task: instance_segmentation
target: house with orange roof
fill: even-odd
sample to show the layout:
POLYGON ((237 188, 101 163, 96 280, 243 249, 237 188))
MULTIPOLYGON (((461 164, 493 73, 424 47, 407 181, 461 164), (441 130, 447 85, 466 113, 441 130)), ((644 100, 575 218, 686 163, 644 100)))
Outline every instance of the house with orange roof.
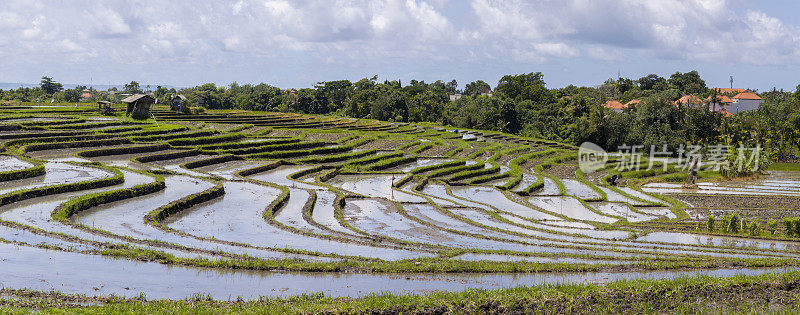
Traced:
POLYGON ((753 92, 749 91, 739 93, 731 98, 734 102, 731 106, 729 111, 734 114, 738 114, 740 112, 757 110, 764 100, 760 96, 753 92))
POLYGON ((622 112, 622 110, 628 108, 628 106, 624 105, 620 102, 615 100, 610 100, 603 104, 603 107, 609 109, 613 110, 617 112, 622 112))
POLYGON ((701 103, 702 103, 700 99, 692 95, 684 95, 679 99, 675 102, 677 106, 678 105, 690 106, 699 107, 701 103))
POLYGON ((725 95, 717 95, 715 99, 712 100, 712 97, 710 97, 705 100, 709 107, 709 110, 716 112, 720 112, 724 111, 730 114, 728 110, 734 102, 731 98, 725 95))
POLYGON ((727 88, 715 88, 712 90, 714 90, 719 94, 725 95, 732 96, 739 94, 740 93, 747 92, 749 91, 745 89, 727 88))
POLYGON ((641 102, 642 101, 638 99, 634 99, 625 104, 625 106, 629 108, 630 107, 634 107, 640 104, 641 102))

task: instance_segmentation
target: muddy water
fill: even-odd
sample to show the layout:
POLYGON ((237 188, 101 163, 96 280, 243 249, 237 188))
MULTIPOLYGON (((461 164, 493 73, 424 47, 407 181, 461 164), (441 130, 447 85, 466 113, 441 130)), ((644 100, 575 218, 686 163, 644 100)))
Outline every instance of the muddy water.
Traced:
POLYGON ((561 180, 565 187, 567 196, 568 195, 574 196, 581 199, 599 199, 601 196, 587 185, 577 180, 571 179, 563 179, 561 180))
POLYGON ((469 200, 477 201, 491 206, 499 210, 512 213, 524 217, 537 220, 562 220, 561 218, 542 212, 515 202, 511 200, 498 189, 491 187, 473 187, 465 186, 463 187, 452 187, 451 190, 453 195, 469 200))
POLYGON ((90 160, 74 156, 75 153, 88 150, 119 148, 131 146, 130 144, 124 144, 120 145, 112 145, 100 147, 96 146, 71 148, 57 149, 45 150, 30 152, 25 154, 34 158, 52 161, 77 161, 81 162, 90 160))
POLYGON ((640 207, 636 210, 652 215, 657 216, 662 216, 666 217, 670 219, 674 219, 678 217, 677 216, 671 209, 664 207, 640 207))
MULTIPOLYGON (((491 212, 495 212, 496 209, 488 204, 470 201, 472 200, 481 201, 478 199, 472 199, 472 197, 460 199, 447 194, 445 185, 435 183, 427 185, 423 191, 429 194, 437 196, 442 196, 459 203, 461 205, 485 210, 491 212)), ((540 212, 536 215, 547 215, 550 220, 549 223, 557 225, 581 228, 595 228, 588 224, 580 222, 567 221, 559 217, 557 217, 540 212)), ((502 197, 498 196, 494 198, 503 198, 507 199, 507 196, 503 195, 502 197)), ((514 201, 508 200, 508 201, 516 204, 514 201)), ((529 210, 521 209, 525 212, 529 210)))
POLYGON ((646 205, 649 203, 645 203, 626 196, 606 187, 599 186, 597 187, 605 193, 607 197, 607 201, 612 202, 618 202, 627 203, 631 205, 636 206, 646 205))
POLYGON ((595 255, 606 255, 613 257, 630 256, 630 254, 592 250, 583 250, 568 248, 546 246, 549 244, 571 246, 569 242, 546 241, 529 238, 528 242, 542 245, 529 245, 491 240, 456 234, 426 226, 402 216, 393 205, 379 199, 357 199, 348 202, 344 210, 346 220, 353 226, 370 234, 385 236, 406 241, 468 249, 497 250, 504 250, 529 253, 547 253, 595 255))
MULTIPOLYGON (((32 199, 5 206, 0 209, 0 219, 19 223, 52 232, 60 233, 91 241, 128 244, 136 247, 159 250, 181 257, 197 257, 202 255, 134 244, 124 240, 104 236, 96 235, 51 219, 51 212, 60 204, 74 197, 104 191, 131 187, 153 181, 152 177, 126 171, 122 171, 125 177, 125 184, 91 190, 74 192, 32 199)), ((50 239, 44 239, 49 245, 61 246, 63 240, 55 238, 50 239)), ((27 242, 26 235, 22 233, 18 235, 5 239, 27 242)))
POLYGON ((7 288, 47 291, 53 290, 69 294, 104 295, 114 294, 131 297, 144 293, 148 299, 185 299, 196 293, 207 294, 218 300, 233 300, 239 297, 250 300, 256 299, 260 296, 281 296, 320 292, 333 297, 355 297, 384 292, 397 294, 424 293, 435 291, 461 291, 473 288, 496 289, 524 286, 582 283, 606 283, 618 280, 649 279, 672 279, 685 276, 700 275, 719 277, 787 272, 795 269, 776 268, 772 269, 729 269, 705 271, 671 271, 615 273, 609 272, 580 273, 510 274, 353 274, 331 273, 281 273, 195 269, 69 253, 0 244, 0 256, 7 260, 0 262, 0 286, 7 288))
POLYGON ((433 158, 420 158, 415 161, 410 163, 395 167, 387 169, 387 171, 396 172, 406 173, 414 169, 421 167, 428 166, 437 165, 448 162, 453 161, 453 159, 433 158))
POLYGON ((633 211, 629 205, 620 203, 604 202, 592 202, 594 203, 589 203, 590 207, 602 213, 613 216, 622 217, 626 219, 630 222, 640 222, 652 220, 657 219, 658 217, 650 215, 640 213, 633 211))
POLYGON ((289 187, 309 189, 322 189, 322 186, 313 185, 299 181, 296 181, 288 178, 289 175, 312 168, 312 165, 284 165, 269 171, 250 176, 250 178, 257 180, 276 184, 289 187))
POLYGON ((512 190, 516 192, 517 192, 525 189, 534 183, 538 180, 539 176, 535 174, 525 172, 522 176, 521 182, 512 190))
POLYGON ((540 191, 538 191, 537 195, 546 196, 555 196, 560 195, 560 190, 556 182, 551 178, 545 176, 543 179, 544 186, 543 187, 540 191))
POLYGON ((66 250, 81 251, 95 249, 97 247, 67 241, 60 239, 36 234, 29 231, 0 225, 0 238, 10 241, 20 242, 31 245, 38 245, 55 246, 66 250))
POLYGON ((584 225, 583 228, 556 226, 534 222, 511 215, 505 214, 501 214, 500 216, 510 221, 524 226, 528 226, 549 231, 572 234, 583 235, 594 238, 601 239, 623 239, 629 236, 631 233, 625 231, 607 230, 597 230, 594 226, 588 225, 584 225))
POLYGON ((685 189, 682 184, 666 183, 652 183, 644 185, 642 188, 645 192, 664 194, 689 193, 694 194, 729 195, 769 195, 792 196, 800 196, 800 182, 775 183, 774 181, 770 183, 740 183, 732 184, 728 183, 724 184, 716 183, 698 183, 697 189, 685 189))
POLYGON ((147 164, 149 164, 161 167, 167 170, 174 171, 174 172, 191 176, 195 176, 202 177, 207 176, 207 174, 194 170, 192 170, 181 167, 182 164, 189 162, 207 159, 213 157, 208 155, 197 155, 193 156, 175 159, 166 160, 151 162, 147 164))
POLYGON ((33 167, 33 164, 15 157, 6 155, 0 155, 0 172, 3 172, 23 169, 33 167))
POLYGON ((492 261, 515 262, 520 261, 542 263, 563 263, 597 265, 614 265, 631 263, 627 261, 613 260, 615 261, 607 260, 597 260, 562 257, 547 257, 525 256, 500 255, 498 254, 479 254, 471 253, 457 256, 453 258, 454 260, 475 261, 492 261))
POLYGON ((346 234, 354 234, 353 231, 341 225, 341 224, 336 218, 334 204, 336 197, 335 193, 325 190, 316 191, 317 197, 312 214, 312 220, 332 230, 346 234))
POLYGON ((767 250, 790 251, 800 251, 800 243, 780 241, 762 240, 720 236, 700 235, 684 233, 664 232, 653 232, 641 237, 637 240, 642 241, 671 243, 693 245, 720 246, 748 248, 754 248, 767 250))
POLYGON ((303 215, 303 209, 305 205, 309 200, 311 196, 308 190, 296 188, 290 188, 289 202, 275 215, 275 220, 285 225, 307 232, 323 235, 331 234, 326 230, 322 229, 306 221, 303 215))
MULTIPOLYGON (((252 196, 244 197, 238 206, 225 206, 210 204, 201 205, 185 212, 179 217, 172 221, 168 226, 192 235, 226 241, 248 244, 261 247, 298 249, 331 254, 339 254, 349 256, 359 256, 380 258, 389 260, 431 256, 431 254, 398 249, 377 247, 341 242, 306 236, 281 229, 266 222, 263 217, 263 212, 268 204, 274 199, 277 194, 270 198, 267 193, 257 194, 255 201, 252 196)), ((301 200, 299 207, 303 205, 308 198, 307 192, 305 200, 301 200)), ((235 190, 230 193, 236 194, 235 190)))
MULTIPOLYGON (((416 204, 408 204, 403 206, 410 215, 432 224, 436 226, 475 234, 489 236, 503 239, 527 242, 536 242, 536 240, 507 233, 503 233, 477 226, 461 220, 456 219, 448 215, 441 212, 430 205, 416 204)), ((590 241, 590 239, 559 234, 549 233, 520 227, 502 222, 476 211, 463 216, 484 225, 499 228, 505 230, 533 236, 546 238, 573 243, 590 241)), ((503 214, 502 217, 516 223, 533 227, 555 230, 559 229, 529 221, 511 215, 503 214)), ((622 231, 600 231, 577 229, 565 229, 570 231, 558 231, 566 233, 577 231, 596 232, 609 234, 622 231)), ((627 232, 623 233, 615 233, 613 237, 607 238, 623 238, 628 236, 627 232)), ((452 212, 463 214, 467 211, 474 211, 476 210, 460 209, 452 212)), ((597 242, 603 242, 599 240, 591 240, 597 242)))
POLYGON ((230 161, 228 162, 202 167, 195 170, 219 176, 228 180, 233 180, 237 179, 235 174, 242 170, 251 168, 265 164, 271 162, 259 161, 252 161, 246 160, 242 161, 230 161))
POLYGON ((392 184, 394 180, 398 180, 397 176, 389 175, 369 174, 371 175, 343 175, 337 176, 326 183, 357 194, 377 198, 384 198, 398 202, 427 202, 424 198, 414 195, 393 189, 392 184))
POLYGON ((659 200, 659 199, 629 187, 619 187, 619 189, 629 195, 643 200, 654 204, 663 204, 663 201, 659 200))
POLYGON ((100 169, 92 167, 75 165, 66 163, 58 163, 50 162, 45 164, 45 175, 26 179, 4 182, 0 186, 0 194, 5 194, 15 190, 42 187, 53 185, 71 183, 94 180, 112 176, 110 172, 100 169))
MULTIPOLYGON (((276 258, 299 257, 294 255, 270 250, 263 250, 245 247, 229 245, 166 232, 142 222, 145 215, 156 208, 178 199, 210 188, 214 184, 204 181, 198 180, 185 176, 168 176, 166 180, 167 187, 164 191, 150 195, 104 205, 81 213, 73 218, 77 223, 100 229, 119 235, 141 240, 157 240, 197 249, 210 250, 218 250, 235 254, 242 254, 262 258, 276 258)), ((223 197, 221 204, 215 204, 219 199, 200 205, 201 209, 210 207, 224 212, 237 204, 258 205, 262 211, 268 202, 259 203, 241 190, 233 190, 227 200, 223 197), (226 204, 233 204, 229 208, 226 204)), ((219 229, 228 229, 232 227, 202 217, 202 221, 195 224, 210 225, 209 220, 219 229)), ((301 258, 312 258, 309 256, 301 256, 301 258)))
POLYGON ((154 168, 146 164, 141 163, 131 160, 135 158, 146 155, 152 154, 156 154, 159 152, 148 152, 146 153, 138 153, 130 154, 114 155, 95 157, 89 158, 90 160, 99 162, 105 165, 111 166, 124 167, 139 170, 149 170, 154 168))
POLYGON ((551 212, 561 214, 573 219, 589 221, 594 221, 606 223, 613 223, 617 221, 617 219, 596 213, 588 209, 576 199, 572 197, 532 197, 528 199, 530 203, 551 212))

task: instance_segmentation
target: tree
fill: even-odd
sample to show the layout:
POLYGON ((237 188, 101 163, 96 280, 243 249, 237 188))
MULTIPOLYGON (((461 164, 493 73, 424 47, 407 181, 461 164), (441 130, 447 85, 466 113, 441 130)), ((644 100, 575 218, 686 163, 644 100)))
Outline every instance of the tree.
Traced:
POLYGON ((455 94, 457 91, 458 84, 456 80, 455 79, 449 82, 445 85, 446 91, 449 94, 455 94))
POLYGON ((482 93, 487 92, 491 92, 491 86, 487 83, 481 80, 480 80, 473 82, 469 83, 465 86, 464 93, 466 95, 472 96, 479 95, 482 93))
POLYGON ((668 84, 666 79, 655 74, 650 74, 646 76, 641 78, 639 78, 636 82, 641 90, 651 90, 662 91, 668 89, 668 84))
POLYGON ((672 87, 685 94, 701 94, 707 92, 707 87, 705 81, 701 79, 700 74, 696 71, 691 71, 686 73, 677 72, 669 77, 671 78, 667 81, 672 87))
POLYGON ((51 95, 59 91, 63 90, 63 85, 54 81, 53 81, 52 77, 42 76, 40 84, 40 88, 46 93, 50 95, 51 95))
POLYGON ((130 83, 124 85, 123 90, 126 93, 131 94, 142 93, 139 83, 135 81, 131 81, 130 83))

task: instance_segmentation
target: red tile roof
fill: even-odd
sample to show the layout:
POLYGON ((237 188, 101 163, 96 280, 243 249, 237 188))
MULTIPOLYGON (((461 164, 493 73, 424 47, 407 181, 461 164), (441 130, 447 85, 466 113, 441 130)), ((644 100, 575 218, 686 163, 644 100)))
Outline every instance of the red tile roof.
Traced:
POLYGON ((702 102, 698 98, 692 95, 684 95, 684 96, 677 100, 676 103, 687 104, 699 104, 702 102))
MULTIPOLYGON (((722 95, 717 95, 716 100, 720 103, 733 103, 734 101, 730 98, 728 96, 722 95)), ((709 97, 705 100, 707 101, 711 101, 711 97, 709 97)))
POLYGON ((603 104, 603 107, 611 109, 623 109, 628 108, 626 107, 628 106, 624 105, 618 101, 614 100, 610 100, 603 104))
POLYGON ((742 92, 732 98, 735 99, 754 100, 762 100, 762 98, 756 94, 751 92, 742 92))
POLYGON ((92 94, 88 93, 82 93, 81 96, 81 98, 91 98, 92 96, 92 94))
POLYGON ((634 106, 640 104, 641 102, 642 101, 638 99, 634 99, 625 104, 626 107, 634 106))
POLYGON ((713 89, 722 94, 736 94, 746 92, 748 91, 745 89, 724 88, 723 88, 715 88, 713 89))

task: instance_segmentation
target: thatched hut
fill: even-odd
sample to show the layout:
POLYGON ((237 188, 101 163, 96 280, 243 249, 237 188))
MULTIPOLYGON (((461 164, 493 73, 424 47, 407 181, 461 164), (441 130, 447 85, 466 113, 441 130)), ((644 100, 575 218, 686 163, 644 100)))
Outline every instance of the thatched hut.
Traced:
POLYGON ((143 117, 148 117, 150 114, 151 105, 155 103, 155 98, 149 95, 143 94, 134 94, 122 100, 122 102, 127 104, 126 112, 126 116, 131 116, 131 115, 143 117))
POLYGON ((179 112, 183 111, 185 106, 184 104, 187 99, 184 95, 179 94, 172 98, 170 107, 172 111, 176 111, 179 112))

